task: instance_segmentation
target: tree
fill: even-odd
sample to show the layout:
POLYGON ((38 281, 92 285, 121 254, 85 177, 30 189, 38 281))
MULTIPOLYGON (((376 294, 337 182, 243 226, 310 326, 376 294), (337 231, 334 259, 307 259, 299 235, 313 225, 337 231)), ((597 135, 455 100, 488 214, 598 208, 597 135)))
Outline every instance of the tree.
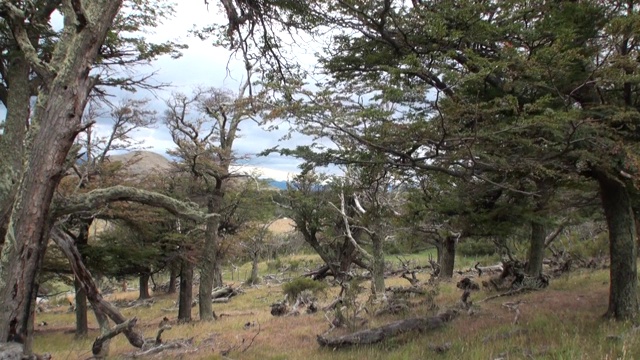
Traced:
MULTIPOLYGON (((376 159, 394 167, 440 172, 490 184, 511 193, 545 199, 547 182, 581 182, 584 175, 598 184, 609 226, 612 264, 609 315, 617 319, 633 319, 638 312, 634 229, 630 197, 635 190, 634 178, 637 172, 635 127, 638 120, 636 102, 637 42, 633 24, 637 16, 638 6, 629 2, 547 2, 533 3, 515 0, 504 3, 474 1, 461 3, 373 1, 358 7, 347 1, 330 1, 312 3, 306 10, 336 30, 320 64, 329 76, 321 91, 286 89, 291 118, 316 136, 348 136, 361 145, 362 152, 302 148, 297 151, 313 164, 365 164, 373 162, 360 157, 363 151, 382 153, 376 159), (384 116, 371 117, 390 101, 399 105, 384 116), (518 172, 530 174, 525 182, 513 181, 518 172)), ((539 261, 540 230, 532 233, 532 260, 539 261)))
MULTIPOLYGON (((243 121, 251 120, 255 110, 257 95, 247 95, 250 80, 246 80, 242 85, 237 95, 225 90, 213 89, 196 89, 191 97, 176 93, 167 103, 164 121, 170 131, 177 148, 168 153, 178 158, 180 170, 192 176, 192 187, 191 198, 202 203, 206 206, 208 213, 216 213, 220 212, 229 179, 233 177, 230 167, 236 158, 233 152, 233 146, 243 121)), ((200 264, 199 307, 201 320, 213 320, 211 294, 214 286, 222 286, 222 279, 219 264, 221 260, 220 256, 219 233, 220 217, 210 217, 206 224, 204 244, 200 264)))
MULTIPOLYGON (((61 6, 60 10, 64 17, 64 27, 50 60, 40 58, 32 40, 28 36, 27 27, 49 22, 48 16, 40 18, 8 1, 0 2, 0 13, 11 31, 27 70, 30 66, 42 82, 33 116, 29 120, 29 130, 25 132, 23 125, 28 116, 21 117, 18 131, 19 140, 26 140, 24 151, 21 141, 9 150, 18 150, 27 164, 25 171, 11 182, 3 181, 3 195, 15 193, 14 201, 3 202, 3 210, 11 208, 0 259, 0 298, 5 307, 0 314, 0 339, 27 341, 30 337, 29 330, 37 286, 35 281, 44 253, 51 225, 48 214, 55 190, 63 174, 66 157, 78 132, 82 130, 81 120, 87 98, 95 83, 95 79, 89 72, 98 54, 99 49, 122 3, 116 0, 85 3, 74 1, 61 6), (19 184, 15 190, 11 183, 19 184)), ((13 89, 17 92, 30 92, 28 87, 13 89)), ((2 137, 11 139, 17 136, 8 132, 2 137)), ((5 129, 11 128, 6 121, 5 129)), ((3 156, 9 157, 6 151, 3 156)))

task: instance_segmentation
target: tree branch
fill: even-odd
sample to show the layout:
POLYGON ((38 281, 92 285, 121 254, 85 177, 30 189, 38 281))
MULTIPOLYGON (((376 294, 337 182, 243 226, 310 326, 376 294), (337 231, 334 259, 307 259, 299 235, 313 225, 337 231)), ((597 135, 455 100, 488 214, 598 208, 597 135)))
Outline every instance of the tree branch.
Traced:
POLYGON ((77 195, 64 199, 60 198, 54 201, 52 216, 54 219, 66 215, 78 212, 87 211, 92 211, 98 208, 104 207, 113 202, 128 201, 156 207, 160 207, 177 216, 198 222, 204 221, 207 218, 213 216, 219 216, 219 214, 206 214, 198 209, 197 205, 180 201, 165 195, 159 193, 126 186, 114 186, 107 188, 94 190, 87 193, 77 195))
POLYGON ((25 19, 25 13, 8 0, 2 0, 0 3, 0 16, 6 19, 10 25, 12 33, 17 44, 24 54, 26 59, 32 67, 35 72, 45 80, 45 83, 50 81, 54 77, 55 73, 52 67, 41 59, 40 59, 36 50, 30 40, 24 25, 25 19))

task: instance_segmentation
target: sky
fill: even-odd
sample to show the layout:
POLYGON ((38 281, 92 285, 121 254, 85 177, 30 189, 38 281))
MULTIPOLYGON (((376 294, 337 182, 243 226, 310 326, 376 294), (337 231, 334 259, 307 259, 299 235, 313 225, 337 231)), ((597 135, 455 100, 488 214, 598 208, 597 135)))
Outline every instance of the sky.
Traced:
MULTIPOLYGON (((139 71, 148 72, 156 71, 155 81, 172 85, 169 89, 152 94, 144 92, 140 92, 134 95, 121 94, 122 96, 151 98, 150 107, 162 115, 164 108, 163 99, 167 98, 174 92, 190 93, 195 86, 226 88, 235 92, 246 75, 243 63, 237 56, 231 56, 230 52, 223 48, 213 46, 210 41, 203 41, 189 34, 189 30, 206 26, 214 23, 223 24, 227 22, 225 16, 213 1, 208 7, 201 1, 184 0, 176 2, 176 16, 168 20, 152 34, 145 35, 149 40, 158 41, 172 40, 188 44, 189 48, 182 51, 183 55, 180 59, 172 59, 168 56, 163 57, 154 62, 151 67, 144 67, 139 71)), ((256 170, 260 171, 263 177, 282 181, 299 172, 298 165, 301 161, 273 154, 268 157, 256 157, 262 150, 276 146, 287 147, 308 143, 309 139, 299 135, 286 142, 279 143, 279 139, 286 134, 287 126, 280 126, 279 130, 268 132, 249 120, 241 125, 240 137, 234 144, 234 149, 238 154, 248 157, 241 165, 251 171, 256 170)), ((156 128, 139 130, 134 135, 135 139, 144 141, 144 146, 150 150, 166 156, 166 150, 175 147, 168 132, 160 123, 156 128)), ((298 58, 312 66, 314 56, 301 48, 298 58)), ((107 125, 99 122, 97 131, 108 131, 107 125)))

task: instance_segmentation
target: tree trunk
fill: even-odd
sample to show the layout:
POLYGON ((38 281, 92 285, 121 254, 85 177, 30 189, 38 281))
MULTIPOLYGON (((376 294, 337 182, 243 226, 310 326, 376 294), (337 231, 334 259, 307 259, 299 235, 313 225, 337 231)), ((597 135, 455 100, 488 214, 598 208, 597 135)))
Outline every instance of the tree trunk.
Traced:
POLYGON ((176 280, 178 276, 178 270, 176 265, 172 263, 170 270, 169 286, 167 290, 167 294, 175 294, 176 292, 176 280))
POLYGON ((629 195, 625 185, 619 180, 605 172, 598 172, 597 175, 602 203, 608 226, 610 246, 610 280, 609 307, 606 315, 617 320, 635 320, 638 314, 637 281, 637 248, 635 223, 629 195))
POLYGON ((372 292, 376 297, 380 297, 384 295, 385 291, 385 282, 384 275, 385 267, 383 245, 383 240, 377 234, 372 237, 372 254, 373 258, 372 267, 372 292))
POLYGON ((435 330, 443 327, 445 323, 449 322, 457 316, 456 310, 451 310, 433 317, 421 318, 412 318, 401 320, 378 327, 364 330, 330 339, 320 335, 317 336, 317 340, 320 346, 336 349, 351 346, 371 345, 396 336, 401 334, 419 332, 425 332, 435 330))
POLYGON ((536 277, 542 273, 542 269, 545 250, 546 231, 544 225, 535 221, 531 221, 531 230, 530 247, 528 257, 528 262, 526 271, 529 276, 536 277))
POLYGON ((252 254, 252 264, 251 273, 250 277, 247 282, 249 284, 257 284, 259 283, 258 274, 258 268, 259 252, 257 251, 253 251, 252 254))
POLYGON ((439 277, 447 279, 452 278, 454 269, 455 261, 455 250, 457 239, 456 237, 450 235, 445 238, 443 246, 442 245, 443 250, 440 264, 441 270, 439 277))
MULTIPOLYGON (((88 309, 86 292, 78 279, 74 277, 75 299, 76 331, 74 336, 79 337, 85 337, 88 333, 88 309)), ((81 220, 79 226, 79 231, 78 235, 75 239, 76 248, 79 250, 88 243, 89 230, 92 220, 87 221, 81 220)))
MULTIPOLYGON (((217 215, 207 218, 205 234, 205 240, 200 267, 199 302, 199 316, 201 321, 210 321, 214 320, 212 307, 211 294, 214 286, 221 286, 222 281, 218 261, 218 252, 219 248, 218 239, 218 230, 220 223, 220 219, 217 215)), ((221 189, 215 189, 213 193, 209 198, 207 207, 210 214, 215 213, 221 202, 223 194, 221 189)))
POLYGON ((338 260, 339 268, 334 273, 334 279, 344 279, 349 273, 353 262, 356 255, 356 249, 349 239, 345 239, 338 255, 337 262, 338 260))
POLYGON ((11 62, 7 68, 6 81, 10 86, 7 96, 3 101, 7 112, 4 121, 3 135, 0 139, 0 154, 10 155, 0 161, 0 243, 4 241, 11 210, 19 184, 23 163, 24 142, 27 130, 27 125, 30 114, 30 101, 31 93, 29 76, 30 68, 28 63, 23 57, 23 53, 13 48, 11 52, 13 56, 9 56, 11 62))
MULTIPOLYGON (((41 88, 27 138, 27 164, 22 174, 10 214, 0 260, 0 301, 3 305, 3 310, 0 314, 0 341, 28 337, 28 324, 32 322, 31 299, 49 236, 51 225, 47 219, 54 192, 66 170, 64 166, 67 155, 77 134, 81 129, 81 119, 88 95, 96 82, 89 74, 106 34, 121 6, 123 0, 95 0, 90 2, 81 2, 82 12, 88 23, 83 26, 74 18, 78 12, 66 11, 64 28, 54 51, 50 65, 40 60, 34 60, 31 64, 43 79, 44 84, 41 88)), ((31 48, 31 44, 20 44, 21 48, 31 48)), ((25 23, 17 23, 14 18, 15 26, 23 27, 25 23)), ((24 348, 27 355, 32 351, 28 348, 24 348)))
MULTIPOLYGON (((109 333, 111 330, 109 323, 108 317, 98 307, 94 307, 93 311, 99 326, 100 332, 101 335, 109 333)), ((102 343, 102 345, 98 352, 93 352, 94 357, 97 359, 102 359, 107 357, 109 353, 110 340, 107 340, 102 343)))
MULTIPOLYGON (((87 295, 87 298, 95 311, 97 308, 96 316, 100 322, 100 315, 105 314, 117 324, 124 323, 127 319, 119 312, 117 308, 105 300, 96 285, 90 273, 84 264, 81 256, 70 237, 57 229, 55 229, 51 236, 67 258, 76 277, 82 285, 87 295)), ((144 337, 139 333, 134 330, 128 330, 124 332, 131 345, 139 348, 144 345, 144 337)))
POLYGON ((149 291, 149 282, 150 276, 149 272, 144 272, 140 274, 139 279, 139 299, 147 299, 151 298, 149 291))
POLYGON ((87 336, 88 332, 88 312, 87 299, 86 292, 77 277, 74 278, 75 296, 75 309, 76 325, 75 336, 79 338, 87 336))
POLYGON ((193 265, 184 259, 181 265, 180 280, 179 299, 178 322, 190 322, 192 318, 191 312, 193 297, 192 293, 193 289, 193 265))

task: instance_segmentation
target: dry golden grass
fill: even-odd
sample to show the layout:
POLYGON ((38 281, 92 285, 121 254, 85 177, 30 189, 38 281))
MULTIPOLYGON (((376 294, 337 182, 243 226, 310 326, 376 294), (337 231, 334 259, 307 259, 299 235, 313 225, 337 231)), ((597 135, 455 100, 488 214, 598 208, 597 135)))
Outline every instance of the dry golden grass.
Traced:
MULTIPOLYGON (((234 359, 421 359, 428 358, 451 359, 628 359, 640 358, 640 341, 634 333, 632 324, 610 322, 602 318, 607 306, 608 288, 608 273, 604 271, 582 271, 552 281, 552 285, 546 290, 509 297, 503 297, 480 303, 477 301, 493 294, 482 291, 473 294, 472 300, 476 302, 473 316, 465 313, 441 330, 424 334, 415 333, 403 335, 376 345, 340 350, 320 348, 315 337, 330 327, 323 313, 293 317, 274 317, 270 315, 270 304, 283 298, 280 286, 267 284, 245 289, 245 293, 226 304, 214 304, 215 313, 222 316, 218 321, 207 323, 197 321, 181 325, 175 324, 177 312, 166 312, 161 309, 172 307, 177 296, 158 295, 152 308, 141 307, 122 310, 126 317, 139 317, 140 329, 149 337, 155 336, 158 324, 164 315, 173 321, 173 328, 162 335, 165 340, 193 337, 197 352, 185 354, 169 351, 159 354, 155 359, 222 359, 221 351, 234 348, 226 357, 234 359), (520 301, 517 323, 513 323, 516 313, 504 307, 502 303, 520 301), (451 348, 443 354, 437 354, 429 347, 450 342, 451 348), (251 347, 241 352, 259 330, 260 331, 251 347), (255 323, 254 327, 244 328, 245 323, 255 323)), ((75 340, 73 333, 73 313, 38 313, 38 321, 46 320, 50 326, 36 328, 35 351, 52 353, 54 359, 85 359, 89 357, 92 340, 98 333, 92 330, 89 339, 75 340)), ((436 301, 441 308, 452 305, 460 298, 460 292, 453 282, 441 283, 436 301)), ((368 326, 376 326, 405 317, 432 315, 425 307, 416 307, 408 314, 398 316, 370 317, 368 326)), ((119 335, 111 344, 112 359, 120 358, 135 350, 119 335)), ((115 294, 112 299, 133 299, 137 293, 115 294)), ((387 279, 387 285, 408 285, 404 279, 387 279)), ((328 303, 339 289, 332 288, 326 298, 320 298, 321 303, 328 303)), ((346 329, 332 331, 329 336, 344 334, 346 329)), ((199 312, 195 306, 193 315, 196 320, 199 312)), ((421 279, 426 280, 427 274, 418 274, 421 279)), ((365 294, 359 297, 362 302, 367 298, 365 294)), ((91 327, 96 328, 95 322, 92 318, 91 327)), ((411 300, 418 303, 419 297, 411 300)))
POLYGON ((278 234, 277 235, 289 233, 295 231, 295 224, 293 220, 288 218, 283 218, 277 220, 270 224, 268 230, 274 234, 278 234))

